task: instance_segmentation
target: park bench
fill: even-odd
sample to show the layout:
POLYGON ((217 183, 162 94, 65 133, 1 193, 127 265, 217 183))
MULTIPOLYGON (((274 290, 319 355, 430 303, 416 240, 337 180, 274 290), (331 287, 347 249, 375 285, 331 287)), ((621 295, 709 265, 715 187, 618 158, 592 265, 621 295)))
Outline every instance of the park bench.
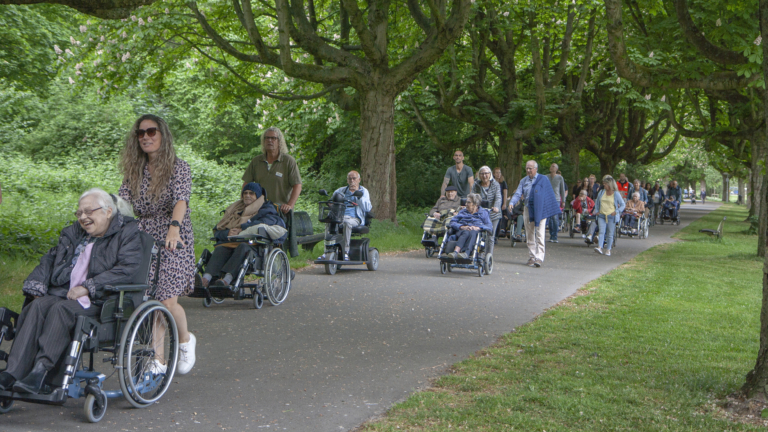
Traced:
POLYGON ((726 221, 726 217, 725 216, 719 224, 717 229, 716 230, 708 229, 700 229, 699 232, 701 233, 705 233, 711 235, 716 236, 719 241, 722 238, 723 234, 724 222, 726 221))

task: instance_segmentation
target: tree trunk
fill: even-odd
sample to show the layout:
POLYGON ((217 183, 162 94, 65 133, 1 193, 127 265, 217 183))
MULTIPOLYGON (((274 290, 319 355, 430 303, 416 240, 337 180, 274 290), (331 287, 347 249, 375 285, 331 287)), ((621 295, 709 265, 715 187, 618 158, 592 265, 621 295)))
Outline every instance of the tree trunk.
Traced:
POLYGON ((729 174, 727 173, 722 173, 723 181, 722 200, 725 204, 726 203, 730 202, 730 197, 729 178, 729 174))
POLYGON ((746 204, 745 195, 745 189, 744 187, 745 183, 743 178, 739 178, 737 179, 738 191, 738 198, 737 204, 742 205, 746 204))
POLYGON ((572 144, 566 144, 565 147, 566 151, 563 155, 565 160, 564 159, 564 163, 568 163, 572 166, 573 182, 574 185, 581 178, 580 171, 580 149, 578 145, 572 144))
POLYGON ((749 217, 759 214, 762 202, 762 198, 765 194, 763 190, 763 186, 764 168, 761 166, 766 157, 766 142, 764 134, 757 133, 753 135, 752 144, 752 155, 750 171, 749 191, 750 201, 751 205, 749 209, 749 217))
POLYGON ((395 94, 394 89, 390 92, 377 89, 361 94, 360 101, 361 129, 362 140, 361 147, 361 184, 368 189, 371 199, 374 213, 377 219, 388 219, 396 223, 397 197, 394 137, 394 104, 395 94))
POLYGON ((601 176, 597 179, 600 184, 602 179, 605 175, 609 175, 614 176, 615 179, 619 177, 614 175, 614 170, 619 161, 615 161, 609 157, 599 159, 600 163, 601 176))
POLYGON ((510 197, 517 187, 520 180, 524 176, 523 167, 523 145, 522 141, 517 141, 513 136, 505 134, 499 134, 499 143, 498 162, 502 172, 507 182, 510 191, 509 195, 510 197))
POLYGON ((766 385, 768 385, 768 258, 766 258, 763 269, 763 277, 762 304, 760 318, 761 326, 759 339, 760 343, 757 360, 753 370, 746 375, 746 381, 742 388, 742 392, 749 398, 756 396, 764 396, 766 393, 766 385))
MULTIPOLYGON (((768 257, 766 257, 763 269, 763 279, 762 304, 760 318, 760 334, 758 355, 754 369, 747 374, 745 383, 741 389, 749 398, 756 395, 765 398, 767 392, 765 387, 768 382, 768 257)), ((760 0, 759 5, 761 34, 763 38, 768 38, 768 0, 760 0)), ((763 57, 762 61, 764 80, 768 81, 768 44, 762 43, 763 57)), ((764 204, 761 208, 760 235, 765 236, 765 221, 764 204)), ((764 115, 768 120, 768 89, 763 89, 764 109, 764 115)), ((765 247, 763 238, 761 246, 765 247)), ((766 123, 766 130, 768 130, 768 123, 766 123)))

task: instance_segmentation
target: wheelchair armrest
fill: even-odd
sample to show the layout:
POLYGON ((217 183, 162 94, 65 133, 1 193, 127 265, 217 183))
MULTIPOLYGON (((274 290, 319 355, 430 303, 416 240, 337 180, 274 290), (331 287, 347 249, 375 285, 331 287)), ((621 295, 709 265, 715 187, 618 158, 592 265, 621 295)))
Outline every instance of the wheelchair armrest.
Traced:
POLYGON ((120 285, 112 286, 108 285, 104 287, 105 291, 115 292, 119 292, 124 291, 129 292, 149 290, 151 287, 145 284, 127 284, 125 285, 120 285))

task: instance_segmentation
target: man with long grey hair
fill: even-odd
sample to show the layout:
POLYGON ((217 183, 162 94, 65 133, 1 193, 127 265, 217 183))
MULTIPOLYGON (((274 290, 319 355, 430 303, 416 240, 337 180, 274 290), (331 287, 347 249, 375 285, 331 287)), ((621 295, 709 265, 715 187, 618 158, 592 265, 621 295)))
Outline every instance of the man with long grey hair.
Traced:
POLYGON ((267 199, 279 204, 281 212, 286 213, 293 209, 302 189, 302 182, 299 169, 294 158, 289 155, 285 139, 279 128, 270 126, 262 135, 261 142, 263 153, 253 158, 242 178, 244 185, 252 182, 260 184, 266 193, 267 199))

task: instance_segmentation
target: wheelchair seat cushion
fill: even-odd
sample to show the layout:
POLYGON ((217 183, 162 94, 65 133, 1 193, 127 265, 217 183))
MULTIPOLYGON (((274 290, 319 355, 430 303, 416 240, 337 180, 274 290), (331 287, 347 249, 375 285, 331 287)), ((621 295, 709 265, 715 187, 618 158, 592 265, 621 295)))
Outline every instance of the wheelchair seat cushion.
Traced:
POLYGON ((368 234, 370 230, 371 229, 367 226, 362 225, 360 226, 359 226, 352 228, 352 233, 359 234, 368 234))

